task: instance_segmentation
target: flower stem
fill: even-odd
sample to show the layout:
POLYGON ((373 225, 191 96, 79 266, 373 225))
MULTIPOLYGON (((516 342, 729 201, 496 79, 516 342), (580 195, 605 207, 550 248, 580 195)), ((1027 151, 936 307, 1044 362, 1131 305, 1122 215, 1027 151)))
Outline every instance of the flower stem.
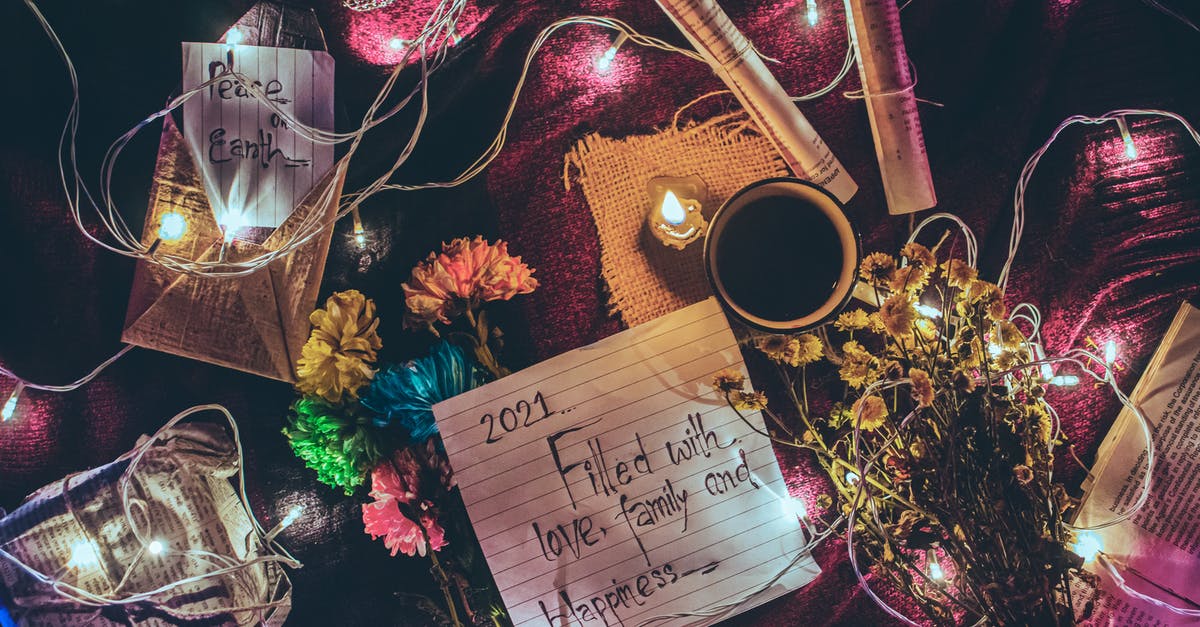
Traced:
MULTIPOLYGON (((432 562, 431 571, 441 587, 447 606, 451 620, 456 627, 461 627, 462 624, 458 616, 455 603, 449 587, 449 578, 436 556, 436 551, 430 546, 429 554, 432 562)), ((428 535, 422 527, 422 532, 425 536, 427 547, 429 542, 428 535)))

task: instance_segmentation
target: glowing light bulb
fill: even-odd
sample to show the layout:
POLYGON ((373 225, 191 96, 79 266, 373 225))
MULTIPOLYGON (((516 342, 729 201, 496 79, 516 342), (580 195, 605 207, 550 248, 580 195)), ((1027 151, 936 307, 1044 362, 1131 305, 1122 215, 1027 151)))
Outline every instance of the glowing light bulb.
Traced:
POLYGON ((782 511, 785 517, 794 517, 804 519, 807 517, 807 509, 803 501, 790 497, 785 497, 780 499, 782 511))
POLYGON ((246 224, 246 219, 244 214, 240 210, 229 209, 219 223, 224 229, 224 238, 226 243, 232 242, 237 231, 246 224))
POLYGON ((855 486, 859 483, 860 479, 859 475, 857 473, 852 471, 848 471, 845 475, 845 483, 851 486, 855 486))
POLYGON ((672 191, 667 190, 663 199, 661 210, 664 221, 673 225, 681 225, 686 219, 687 214, 685 209, 680 202, 677 196, 672 191))
POLYGON ((617 53, 628 37, 625 33, 621 33, 613 42, 611 46, 595 60, 595 70, 601 74, 606 74, 610 71, 612 63, 617 53))
POLYGON ((25 384, 21 381, 17 381, 12 392, 0 411, 0 420, 7 421, 11 419, 15 413, 16 408, 19 401, 20 395, 24 388, 25 384))
POLYGON ((1124 118, 1119 116, 1116 120, 1123 141, 1125 156, 1131 160, 1138 158, 1138 153, 1135 145, 1132 139, 1130 131, 1124 118))
POLYGON ((70 568, 84 569, 96 566, 99 562, 97 554, 90 541, 86 540, 78 540, 72 546, 70 559, 67 565, 70 568))
POLYGON ((181 239, 187 230, 187 221, 180 213, 171 212, 162 215, 160 219, 160 228, 158 232, 159 238, 164 241, 175 241, 181 239))
POLYGON ((159 540, 152 540, 147 546, 147 550, 150 554, 155 555, 161 555, 165 551, 165 547, 164 543, 159 540))
POLYGON ((396 51, 400 51, 404 49, 408 43, 407 41, 399 37, 395 37, 388 41, 388 46, 391 50, 396 51))
POLYGON ((358 221, 356 216, 354 227, 354 240, 360 248, 364 248, 366 244, 365 232, 361 222, 358 221))
POLYGON ((615 47, 610 47, 599 57, 597 58, 595 66, 597 71, 603 74, 609 72, 611 68, 611 64, 615 57, 617 50, 615 47))
POLYGON ((225 35, 225 42, 227 45, 234 46, 239 45, 245 37, 238 27, 234 26, 228 30, 225 35))
POLYGON ((929 580, 937 584, 941 584, 945 582, 946 578, 945 573, 939 562, 936 550, 931 548, 926 551, 927 572, 929 580))
POLYGON ((1079 378, 1074 375, 1058 375, 1051 378, 1048 382, 1051 385, 1063 387, 1072 387, 1079 384, 1079 378))
POLYGON ((928 305, 918 303, 914 306, 917 312, 929 318, 941 318, 941 312, 938 308, 928 305))
POLYGON ((1103 549, 1103 543, 1099 535, 1091 531, 1082 531, 1076 535, 1075 543, 1071 547, 1072 551, 1084 559, 1085 563, 1092 562, 1103 549))
POLYGON ((1105 364, 1111 366, 1116 358, 1116 350, 1117 350, 1115 341, 1110 339, 1106 343, 1104 351, 1104 358, 1105 364))
POLYGON ((989 343, 988 348, 989 354, 993 357, 998 357, 1002 354, 1003 350, 1002 346, 998 344, 994 343, 989 343))
MULTIPOLYGON (((1054 376, 1052 364, 1045 363, 1040 365, 1041 378, 1047 381, 1051 380, 1054 376)), ((1046 356, 1043 348, 1040 343, 1031 343, 1035 359, 1038 361, 1044 360, 1046 356)))
POLYGON ((818 15, 816 3, 816 0, 807 0, 806 5, 807 21, 810 26, 816 26, 818 19, 818 15))
POLYGON ((943 569, 937 561, 931 561, 928 566, 928 574, 930 579, 935 582, 941 582, 945 580, 945 575, 943 569))
POLYGON ((299 505, 294 505, 280 523, 281 529, 289 527, 297 521, 303 515, 303 507, 299 505))

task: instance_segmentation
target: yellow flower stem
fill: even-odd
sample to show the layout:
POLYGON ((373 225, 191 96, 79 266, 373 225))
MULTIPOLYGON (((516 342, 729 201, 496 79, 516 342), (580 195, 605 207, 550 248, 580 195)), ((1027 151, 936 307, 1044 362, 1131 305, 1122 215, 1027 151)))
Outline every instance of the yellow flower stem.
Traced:
POLYGON ((803 413, 807 415, 809 411, 809 407, 807 395, 806 365, 801 367, 801 389, 803 400, 803 413))
POLYGON ((936 255, 940 247, 946 240, 951 234, 951 230, 947 229, 939 240, 929 251, 935 255, 935 262, 936 260, 936 255))
MULTIPOLYGON (((815 439, 821 444, 822 448, 827 448, 824 443, 818 435, 807 415, 807 405, 802 406, 795 392, 794 381, 786 373, 781 366, 778 370, 787 387, 789 395, 792 401, 797 407, 799 415, 804 426, 807 430, 813 433, 815 439)), ((795 437, 789 430, 789 435, 795 437)))
MULTIPOLYGON (((936 521, 939 519, 930 513, 914 504, 897 493, 887 486, 871 476, 860 477, 860 481, 865 480, 885 495, 898 503, 915 511, 931 521, 936 521)), ((834 465, 845 470, 858 474, 857 468, 840 458, 831 456, 834 465)))

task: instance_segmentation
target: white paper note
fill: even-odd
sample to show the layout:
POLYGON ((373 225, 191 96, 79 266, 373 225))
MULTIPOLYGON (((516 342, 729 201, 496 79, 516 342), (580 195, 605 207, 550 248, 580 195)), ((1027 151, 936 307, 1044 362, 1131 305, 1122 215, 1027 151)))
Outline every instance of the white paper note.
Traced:
MULTIPOLYGON (((290 130, 284 120, 252 96, 239 81, 229 74, 184 103, 184 136, 193 157, 202 174, 207 194, 220 224, 277 228, 332 166, 334 156, 333 145, 315 143, 290 130)), ((327 52, 297 49, 185 42, 183 46, 183 87, 185 92, 227 71, 231 58, 236 71, 246 76, 291 117, 306 125, 333 131, 333 99, 334 61, 327 52)))
MULTIPOLYGON (((510 616, 516 626, 633 626, 657 615, 697 610, 742 599, 774 578, 799 554, 804 542, 795 513, 781 499, 788 494, 768 438, 755 433, 709 386, 714 374, 727 367, 745 372, 741 355, 719 305, 711 299, 558 357, 434 406, 434 413, 469 514, 510 616)), ((783 579, 738 610, 747 609, 808 583, 820 570, 806 554, 783 579)), ((693 618, 660 624, 706 624, 706 620, 693 618)), ((764 430, 761 415, 746 415, 756 429, 764 430)))

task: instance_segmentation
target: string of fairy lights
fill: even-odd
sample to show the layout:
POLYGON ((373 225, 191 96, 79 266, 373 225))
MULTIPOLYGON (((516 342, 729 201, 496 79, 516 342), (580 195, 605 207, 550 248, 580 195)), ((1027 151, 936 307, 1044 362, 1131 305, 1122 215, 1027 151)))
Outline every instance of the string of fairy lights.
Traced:
MULTIPOLYGON (((393 38, 385 44, 394 52, 404 52, 355 129, 344 133, 309 126, 282 109, 233 63, 227 71, 183 93, 114 140, 101 163, 99 193, 93 194, 81 173, 75 146, 81 115, 78 75, 65 46, 33 0, 24 0, 65 64, 73 95, 59 143, 59 171, 69 211, 79 231, 93 243, 110 252, 156 264, 175 272, 208 277, 235 277, 257 272, 319 236, 341 219, 351 215, 355 240, 364 246, 367 238, 359 213, 361 204, 379 192, 456 187, 479 175, 500 153, 531 67, 542 46, 559 31, 570 26, 594 26, 615 32, 610 46, 593 61, 598 74, 609 73, 626 43, 704 61, 696 52, 641 33, 619 19, 597 16, 574 16, 555 21, 541 31, 531 44, 496 136, 483 152, 457 175, 446 180, 407 185, 391 181, 416 148, 428 117, 430 81, 462 39, 457 25, 468 0, 442 0, 434 8, 421 30, 413 39, 393 38), (364 187, 335 198, 333 185, 326 188, 317 202, 337 204, 335 217, 325 220, 313 213, 277 248, 248 259, 205 261, 163 252, 158 244, 184 237, 189 224, 180 214, 163 214, 153 241, 146 242, 129 228, 111 194, 112 175, 123 150, 138 133, 214 83, 231 77, 241 83, 249 94, 302 137, 322 145, 349 144, 344 157, 335 164, 335 176, 344 176, 366 133, 414 105, 418 110, 415 122, 390 167, 364 187), (403 69, 412 63, 419 67, 419 77, 407 93, 396 89, 403 69), (83 216, 89 208, 104 235, 93 235, 83 216)), ((1145 441, 1147 466, 1138 500, 1125 511, 1100 524, 1076 528, 1076 552, 1108 571, 1119 588, 1139 599, 1184 616, 1197 616, 1197 611, 1180 608, 1130 588, 1094 532, 1127 521, 1144 505, 1150 493, 1155 456, 1149 421, 1116 383, 1113 366, 1118 348, 1112 339, 1105 344, 1103 354, 1077 348, 1057 356, 1047 356, 1041 337, 1041 314, 1031 303, 1014 306, 1009 320, 1030 326, 1027 342, 1034 360, 1013 370, 1036 368, 1048 385, 1077 386, 1078 375, 1054 372, 1055 364, 1070 364, 1107 387, 1136 418, 1145 441)), ((997 283, 1005 291, 1024 230, 1026 191, 1041 159, 1065 130, 1074 125, 1116 124, 1126 159, 1139 158, 1128 118, 1155 117, 1177 121, 1199 146, 1200 133, 1179 114, 1155 109, 1120 109, 1095 117, 1078 115, 1065 119, 1025 164, 1015 187, 1009 249, 997 283)), ((810 528, 803 503, 784 495, 780 500, 799 515, 809 539, 801 556, 845 523, 848 554, 862 587, 881 608, 908 625, 917 624, 881 599, 869 586, 854 551, 854 528, 861 499, 870 496, 869 482, 861 481, 850 513, 819 532, 810 528)), ((255 531, 268 553, 247 562, 220 556, 197 556, 222 566, 202 576, 235 576, 254 563, 271 562, 299 566, 274 540, 277 535, 301 514, 294 509, 269 533, 254 520, 255 531)), ((12 420, 24 389, 66 393, 87 383, 134 347, 126 346, 82 378, 62 386, 33 383, 0 366, 0 375, 16 382, 0 412, 0 421, 12 420)), ((36 571, 1 549, 0 554, 69 600, 85 605, 133 603, 152 593, 116 598, 95 595, 69 584, 62 577, 36 571)), ((127 489, 121 492, 127 521, 143 548, 138 558, 160 556, 171 549, 133 519, 127 489)), ((910 242, 934 220, 953 220, 965 237, 969 266, 977 266, 977 243, 969 227, 953 214, 940 213, 929 216, 913 229, 910 242)), ((833 91, 851 71, 855 59, 849 31, 846 58, 839 72, 822 89, 793 98, 800 101, 822 97, 833 91)), ((196 412, 217 410, 227 417, 233 429, 241 469, 241 443, 231 415, 221 406, 199 406, 175 416, 163 431, 196 412)), ((747 599, 694 612, 652 618, 643 625, 676 617, 723 615, 747 599)), ((237 211, 218 217, 227 244, 238 236, 237 211)), ((1193 29, 1200 31, 1188 18, 1154 0, 1142 1, 1193 29)), ((942 581, 945 571, 933 555, 919 576, 942 581)), ((820 16, 816 0, 805 0, 803 16, 809 26, 817 26, 820 16)), ((235 27, 222 38, 234 60, 243 36, 235 27)), ((67 566, 72 570, 88 565, 88 546, 80 545, 67 566)), ((867 394, 910 384, 907 379, 875 382, 867 394)), ((159 435, 141 446, 122 479, 126 487, 141 455, 159 435)), ((858 476, 863 476, 876 459, 856 459, 858 476)), ((253 520, 240 473, 242 502, 253 520)), ((1057 413, 1047 404, 1057 431, 1062 427, 1057 413)), ((239 609, 262 612, 277 605, 269 602, 260 607, 239 609)), ((799 554, 776 580, 799 562, 799 554)), ((193 579, 173 583, 170 588, 190 583, 193 579)))
MULTIPOLYGON (((190 408, 176 415, 151 437, 145 439, 134 449, 116 483, 116 492, 121 508, 123 526, 132 536, 136 551, 121 571, 121 581, 107 592, 95 593, 79 584, 92 572, 102 570, 100 540, 82 528, 70 543, 70 559, 57 573, 43 572, 25 562, 5 548, 0 547, 0 557, 10 562, 34 579, 46 585, 61 597, 84 607, 101 608, 150 602, 184 586, 212 579, 228 580, 252 596, 258 591, 258 599, 252 604, 221 609, 229 614, 252 613, 263 626, 271 623, 275 613, 289 603, 286 588, 259 585, 254 568, 271 564, 297 568, 302 565, 274 538, 298 519, 302 511, 295 507, 271 530, 266 530, 256 518, 247 498, 244 475, 244 453, 236 421, 227 409, 219 405, 203 405, 190 408), (155 532, 152 516, 148 515, 144 488, 134 486, 139 465, 146 454, 178 424, 196 413, 216 411, 225 418, 231 430, 236 454, 237 497, 252 528, 245 540, 245 553, 222 554, 199 548, 180 546, 155 532), (130 591, 126 583, 144 566, 159 569, 166 560, 185 561, 199 573, 148 590, 130 591)), ((211 611, 200 614, 178 607, 159 607, 160 611, 176 619, 191 620, 211 617, 211 611)), ((71 476, 63 480, 63 498, 67 498, 71 476)))

